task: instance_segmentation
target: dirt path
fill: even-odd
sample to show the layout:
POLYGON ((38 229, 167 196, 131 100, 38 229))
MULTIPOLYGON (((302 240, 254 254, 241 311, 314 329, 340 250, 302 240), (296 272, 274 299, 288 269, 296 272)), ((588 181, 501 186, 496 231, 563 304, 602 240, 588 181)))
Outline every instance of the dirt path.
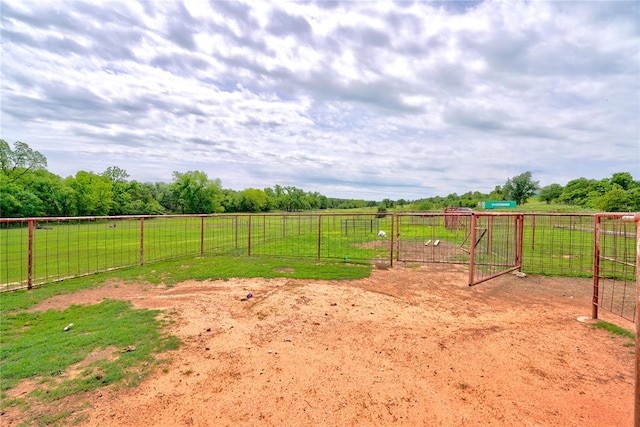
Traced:
MULTIPOLYGON (((632 426, 633 418, 634 347, 625 347, 626 340, 576 321, 577 317, 590 315, 590 281, 537 277, 518 278, 509 275, 472 288, 466 287, 466 275, 461 272, 439 272, 399 267, 374 273, 369 279, 347 282, 296 280, 232 280, 221 282, 186 282, 170 288, 113 283, 98 289, 45 301, 37 309, 60 308, 73 303, 95 303, 106 297, 132 300, 136 307, 158 308, 175 321, 170 330, 183 341, 183 346, 169 355, 171 363, 133 389, 99 391, 87 396, 91 404, 83 413, 87 426, 250 426, 315 425, 340 426, 387 425, 479 425, 632 426), (240 301, 250 291, 254 298, 240 301)), ((634 325, 614 316, 609 320, 632 331, 634 325)), ((11 426, 18 418, 5 417, 11 426)))

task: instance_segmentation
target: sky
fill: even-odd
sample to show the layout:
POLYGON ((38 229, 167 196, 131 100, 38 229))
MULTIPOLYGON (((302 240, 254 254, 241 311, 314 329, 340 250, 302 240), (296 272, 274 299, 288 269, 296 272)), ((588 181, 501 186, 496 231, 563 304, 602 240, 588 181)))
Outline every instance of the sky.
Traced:
POLYGON ((0 4, 1 93, 0 136, 11 145, 20 140, 47 157, 49 171, 66 178, 81 170, 99 173, 114 165, 141 182, 172 182, 174 172, 201 171, 231 189, 294 186, 331 197, 406 200, 473 191, 489 192, 527 170, 540 185, 562 184, 577 178, 601 179, 625 171, 640 179, 640 1, 316 1, 289 2, 275 1, 45 1, 3 0, 0 4))

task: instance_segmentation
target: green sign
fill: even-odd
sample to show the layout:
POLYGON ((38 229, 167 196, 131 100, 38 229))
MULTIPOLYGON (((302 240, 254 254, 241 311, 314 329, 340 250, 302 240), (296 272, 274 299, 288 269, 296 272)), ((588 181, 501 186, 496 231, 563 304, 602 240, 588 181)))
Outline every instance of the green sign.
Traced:
POLYGON ((517 207, 516 206, 516 201, 483 201, 485 202, 480 202, 480 207, 487 209, 513 208, 517 207))

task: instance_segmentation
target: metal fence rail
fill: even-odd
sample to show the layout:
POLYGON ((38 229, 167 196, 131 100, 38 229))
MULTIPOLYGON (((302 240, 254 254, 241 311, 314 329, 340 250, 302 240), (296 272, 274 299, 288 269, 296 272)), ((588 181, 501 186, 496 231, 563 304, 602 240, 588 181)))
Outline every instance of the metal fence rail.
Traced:
POLYGON ((389 259, 393 222, 391 215, 366 214, 239 214, 231 215, 122 216, 112 217, 41 218, 21 219, 0 219, 0 291, 22 288, 124 267, 169 259, 207 254, 232 254, 349 259, 356 260, 389 259), (387 230, 384 237, 377 236, 380 230, 387 230))
MULTIPOLYGON (((599 305, 613 307, 606 291, 616 295, 625 294, 619 277, 630 275, 629 266, 608 260, 623 255, 622 263, 632 263, 633 249, 630 238, 623 237, 632 232, 606 216, 602 216, 604 258, 594 258, 595 236, 594 232, 595 214, 522 214, 522 235, 517 237, 511 223, 492 213, 463 213, 421 212, 388 214, 364 213, 238 214, 14 219, 0 218, 0 290, 20 288, 103 271, 167 259, 208 254, 231 254, 363 260, 381 260, 436 264, 444 268, 469 265, 472 231, 477 234, 475 240, 483 249, 476 251, 474 278, 490 277, 501 271, 521 265, 522 272, 535 274, 593 277, 594 259, 601 259, 603 285, 599 305), (517 263, 513 258, 515 244, 523 246, 517 263), (472 230, 472 220, 475 216, 476 229, 472 230), (378 236, 379 231, 384 231, 385 237, 378 236)), ((627 318, 629 308, 622 311, 627 318)))

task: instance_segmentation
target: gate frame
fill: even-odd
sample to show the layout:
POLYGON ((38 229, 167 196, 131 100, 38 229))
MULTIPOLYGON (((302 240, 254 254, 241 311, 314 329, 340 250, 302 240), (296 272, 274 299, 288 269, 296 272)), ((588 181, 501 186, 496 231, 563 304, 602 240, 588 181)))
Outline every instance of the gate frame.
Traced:
POLYGON ((635 386, 634 419, 634 427, 640 427, 640 212, 633 215, 624 215, 621 220, 630 222, 635 221, 636 229, 636 305, 635 326, 636 330, 635 351, 635 386))
POLYGON ((524 213, 499 213, 471 212, 470 244, 469 277, 468 284, 470 287, 498 277, 513 271, 521 270, 522 266, 524 233, 524 213), (514 238, 515 260, 515 265, 492 275, 483 278, 479 280, 475 280, 474 274, 475 266, 475 251, 480 239, 476 240, 476 226, 478 217, 512 217, 515 221, 515 234, 514 238))

